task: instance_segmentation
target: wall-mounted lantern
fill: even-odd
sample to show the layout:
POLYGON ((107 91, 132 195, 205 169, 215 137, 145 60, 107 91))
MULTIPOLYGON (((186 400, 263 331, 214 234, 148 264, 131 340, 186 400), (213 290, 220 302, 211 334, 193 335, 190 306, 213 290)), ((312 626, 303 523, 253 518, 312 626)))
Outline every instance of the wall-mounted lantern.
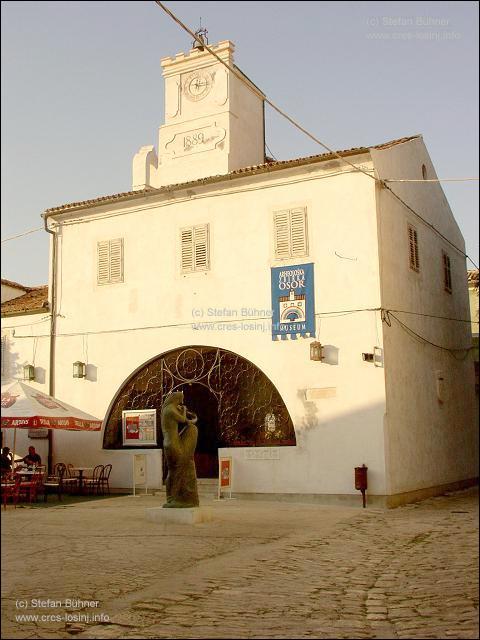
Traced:
POLYGON ((368 362, 374 362, 374 354, 372 353, 362 353, 362 360, 368 362))
POLYGON ((85 363, 78 361, 77 361, 73 363, 73 377, 76 378, 85 378, 86 376, 86 367, 85 363))
POLYGON ((320 342, 316 341, 310 343, 310 360, 315 361, 322 361, 324 358, 323 351, 323 347, 320 342))
POLYGON ((31 381, 35 380, 35 369, 33 365, 28 364, 23 366, 23 379, 27 381, 31 381))

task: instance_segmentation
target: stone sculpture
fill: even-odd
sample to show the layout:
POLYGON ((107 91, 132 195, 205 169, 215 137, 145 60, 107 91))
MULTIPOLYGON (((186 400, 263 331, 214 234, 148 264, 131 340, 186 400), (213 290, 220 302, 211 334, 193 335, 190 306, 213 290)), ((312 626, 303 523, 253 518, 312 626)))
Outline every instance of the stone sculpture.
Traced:
POLYGON ((163 403, 161 415, 161 425, 163 436, 163 450, 167 466, 166 491, 167 500, 163 508, 181 508, 198 507, 199 503, 194 454, 198 438, 197 419, 196 413, 190 412, 184 404, 183 392, 176 392, 169 395, 163 403))

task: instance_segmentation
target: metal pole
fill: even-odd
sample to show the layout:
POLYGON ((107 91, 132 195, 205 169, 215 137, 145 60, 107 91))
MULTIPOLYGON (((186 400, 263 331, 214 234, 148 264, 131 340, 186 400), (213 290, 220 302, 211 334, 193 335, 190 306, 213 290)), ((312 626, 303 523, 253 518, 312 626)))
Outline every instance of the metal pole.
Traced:
MULTIPOLYGON (((54 397, 55 389, 55 345, 56 323, 56 291, 57 269, 57 234, 48 227, 48 214, 43 214, 45 230, 52 236, 52 254, 51 277, 51 307, 50 311, 51 315, 50 338, 49 387, 49 395, 54 397)), ((52 474, 53 462, 53 432, 50 428, 48 431, 48 447, 47 466, 48 474, 52 474)))
POLYGON ((16 446, 16 434, 17 430, 15 426, 14 431, 13 444, 12 463, 12 471, 14 471, 15 458, 16 446))

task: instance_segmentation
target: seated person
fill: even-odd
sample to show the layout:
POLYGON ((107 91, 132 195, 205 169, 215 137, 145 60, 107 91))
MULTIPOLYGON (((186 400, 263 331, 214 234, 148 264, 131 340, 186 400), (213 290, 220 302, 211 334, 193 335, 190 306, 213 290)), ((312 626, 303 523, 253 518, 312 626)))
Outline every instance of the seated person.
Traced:
POLYGON ((3 447, 1 454, 1 473, 2 475, 10 473, 12 466, 12 460, 9 447, 3 447))
POLYGON ((39 465, 41 465, 41 457, 36 453, 35 448, 36 447, 30 446, 28 450, 28 454, 23 458, 17 461, 21 463, 22 462, 28 466, 39 465))

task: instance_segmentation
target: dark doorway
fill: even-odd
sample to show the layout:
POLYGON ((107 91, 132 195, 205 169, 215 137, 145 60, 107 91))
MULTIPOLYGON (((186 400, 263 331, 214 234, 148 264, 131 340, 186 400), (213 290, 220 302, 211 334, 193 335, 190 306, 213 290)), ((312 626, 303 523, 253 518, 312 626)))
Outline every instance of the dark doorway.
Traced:
POLYGON ((218 402, 214 395, 208 388, 201 384, 195 383, 189 383, 182 386, 180 390, 184 391, 184 401, 188 409, 198 415, 198 440, 195 455, 195 463, 198 478, 214 478, 218 477, 218 449, 219 445, 218 436, 218 402))

